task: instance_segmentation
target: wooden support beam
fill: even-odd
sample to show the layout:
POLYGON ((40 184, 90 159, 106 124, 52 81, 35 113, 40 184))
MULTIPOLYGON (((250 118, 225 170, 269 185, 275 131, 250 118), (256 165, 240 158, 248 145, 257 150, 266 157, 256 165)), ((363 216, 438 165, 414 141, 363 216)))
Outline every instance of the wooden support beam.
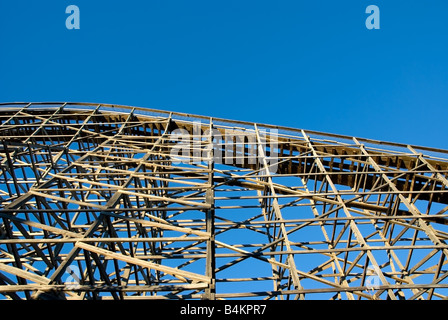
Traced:
POLYGON ((142 267, 159 271, 169 274, 175 277, 184 282, 187 282, 187 279, 191 279, 193 281, 201 282, 210 283, 210 278, 202 275, 178 269, 149 262, 136 258, 135 258, 118 253, 103 249, 81 242, 77 242, 75 245, 76 247, 101 255, 108 257, 126 262, 132 264, 142 266, 142 267))
POLYGON ((50 281, 49 279, 43 276, 38 275, 24 270, 16 267, 10 266, 0 262, 0 271, 6 272, 10 274, 12 274, 21 278, 29 280, 35 282, 39 284, 43 284, 45 285, 49 283, 50 281))

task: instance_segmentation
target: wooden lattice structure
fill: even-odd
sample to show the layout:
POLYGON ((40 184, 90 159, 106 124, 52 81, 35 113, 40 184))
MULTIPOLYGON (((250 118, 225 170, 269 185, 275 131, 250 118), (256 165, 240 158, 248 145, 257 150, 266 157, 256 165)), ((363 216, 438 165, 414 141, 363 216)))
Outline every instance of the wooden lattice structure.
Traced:
POLYGON ((439 299, 448 297, 447 265, 448 151, 303 130, 132 107, 78 103, 0 103, 0 299, 219 299, 242 298, 271 299, 439 299))

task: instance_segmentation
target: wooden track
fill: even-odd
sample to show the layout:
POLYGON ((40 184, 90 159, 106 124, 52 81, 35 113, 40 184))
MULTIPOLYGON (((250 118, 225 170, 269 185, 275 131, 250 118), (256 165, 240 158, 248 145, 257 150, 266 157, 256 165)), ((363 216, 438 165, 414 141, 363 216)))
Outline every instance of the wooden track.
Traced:
POLYGON ((41 102, 43 103, 0 103, 0 299, 225 299, 254 297, 260 299, 446 299, 448 292, 446 257, 448 253, 448 151, 439 149, 358 138, 299 129, 214 118, 150 109, 102 104, 41 102))

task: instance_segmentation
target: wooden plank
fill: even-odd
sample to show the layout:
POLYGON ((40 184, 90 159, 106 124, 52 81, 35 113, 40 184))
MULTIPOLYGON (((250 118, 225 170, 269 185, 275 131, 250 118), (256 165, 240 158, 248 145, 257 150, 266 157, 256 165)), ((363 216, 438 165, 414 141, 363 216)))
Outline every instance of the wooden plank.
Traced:
POLYGON ((0 292, 4 293, 22 291, 33 291, 37 290, 44 291, 51 291, 55 290, 60 291, 67 291, 82 292, 86 291, 99 292, 154 292, 169 291, 192 290, 202 290, 208 287, 208 284, 204 283, 199 283, 195 284, 171 285, 137 285, 139 286, 131 285, 127 286, 101 285, 77 285, 76 287, 72 287, 64 285, 29 284, 27 285, 0 285, 0 292))
POLYGON ((123 261, 128 263, 138 265, 147 268, 163 272, 174 276, 179 279, 183 281, 187 281, 185 278, 201 282, 210 283, 210 278, 199 274, 170 267, 146 261, 128 256, 118 253, 103 249, 81 242, 76 242, 75 247, 83 249, 89 251, 115 259, 123 261))
POLYGON ((117 192, 120 192, 124 194, 132 195, 156 201, 164 201, 170 203, 178 203, 184 205, 195 206, 199 208, 200 209, 210 209, 210 204, 197 202, 189 201, 182 200, 178 198, 165 197, 161 196, 157 196, 149 194, 141 193, 137 193, 126 190, 121 190, 117 192))
POLYGON ((50 239, 1 239, 0 244, 8 244, 12 243, 21 244, 33 243, 37 244, 46 243, 64 243, 87 242, 177 242, 181 241, 186 242, 198 242, 207 241, 210 237, 201 237, 171 237, 149 238, 121 238, 117 237, 111 238, 84 238, 76 237, 72 238, 50 239))
POLYGON ((51 280, 47 278, 46 277, 35 274, 32 273, 22 269, 11 266, 5 264, 0 262, 0 271, 3 271, 17 276, 37 283, 40 284, 48 284, 51 280))
POLYGON ((61 229, 47 225, 19 218, 11 214, 6 214, 2 212, 0 212, 0 217, 7 219, 36 228, 48 231, 52 233, 75 238, 79 237, 79 234, 71 231, 61 229))
MULTIPOLYGON (((193 234, 202 237, 210 237, 210 233, 196 230, 189 228, 182 227, 178 227, 168 223, 169 222, 162 223, 139 219, 130 217, 122 216, 115 214, 107 212, 103 214, 105 215, 112 216, 118 219, 120 219, 134 222, 142 225, 147 226, 169 230, 181 232, 187 234, 193 234)), ((167 221, 160 218, 157 218, 161 221, 167 221)), ((153 217, 152 215, 151 218, 153 217)))
MULTIPOLYGON (((35 190, 31 190, 26 194, 30 194, 42 197, 48 199, 52 199, 58 201, 62 203, 66 202, 68 203, 72 203, 80 206, 97 208, 98 209, 102 209, 106 208, 106 206, 100 205, 95 204, 91 202, 84 202, 70 199, 53 195, 52 194, 39 192, 35 190)), ((115 192, 119 194, 119 191, 115 192)), ((54 191, 58 191, 57 189, 54 191)))

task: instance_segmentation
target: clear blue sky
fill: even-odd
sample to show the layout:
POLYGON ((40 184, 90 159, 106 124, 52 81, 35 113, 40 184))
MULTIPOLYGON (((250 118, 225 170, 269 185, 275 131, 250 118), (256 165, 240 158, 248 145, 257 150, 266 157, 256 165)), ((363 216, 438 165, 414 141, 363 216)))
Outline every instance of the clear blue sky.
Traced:
POLYGON ((387 0, 302 1, 298 0, 164 0, 128 1, 94 0, 23 1, 1 0, 0 5, 0 101, 71 101, 122 104, 273 124, 448 149, 446 128, 448 112, 448 0, 387 0), (366 7, 372 3, 381 9, 381 30, 369 30, 365 27, 366 7), (65 8, 72 3, 80 8, 80 30, 67 30, 65 8))

